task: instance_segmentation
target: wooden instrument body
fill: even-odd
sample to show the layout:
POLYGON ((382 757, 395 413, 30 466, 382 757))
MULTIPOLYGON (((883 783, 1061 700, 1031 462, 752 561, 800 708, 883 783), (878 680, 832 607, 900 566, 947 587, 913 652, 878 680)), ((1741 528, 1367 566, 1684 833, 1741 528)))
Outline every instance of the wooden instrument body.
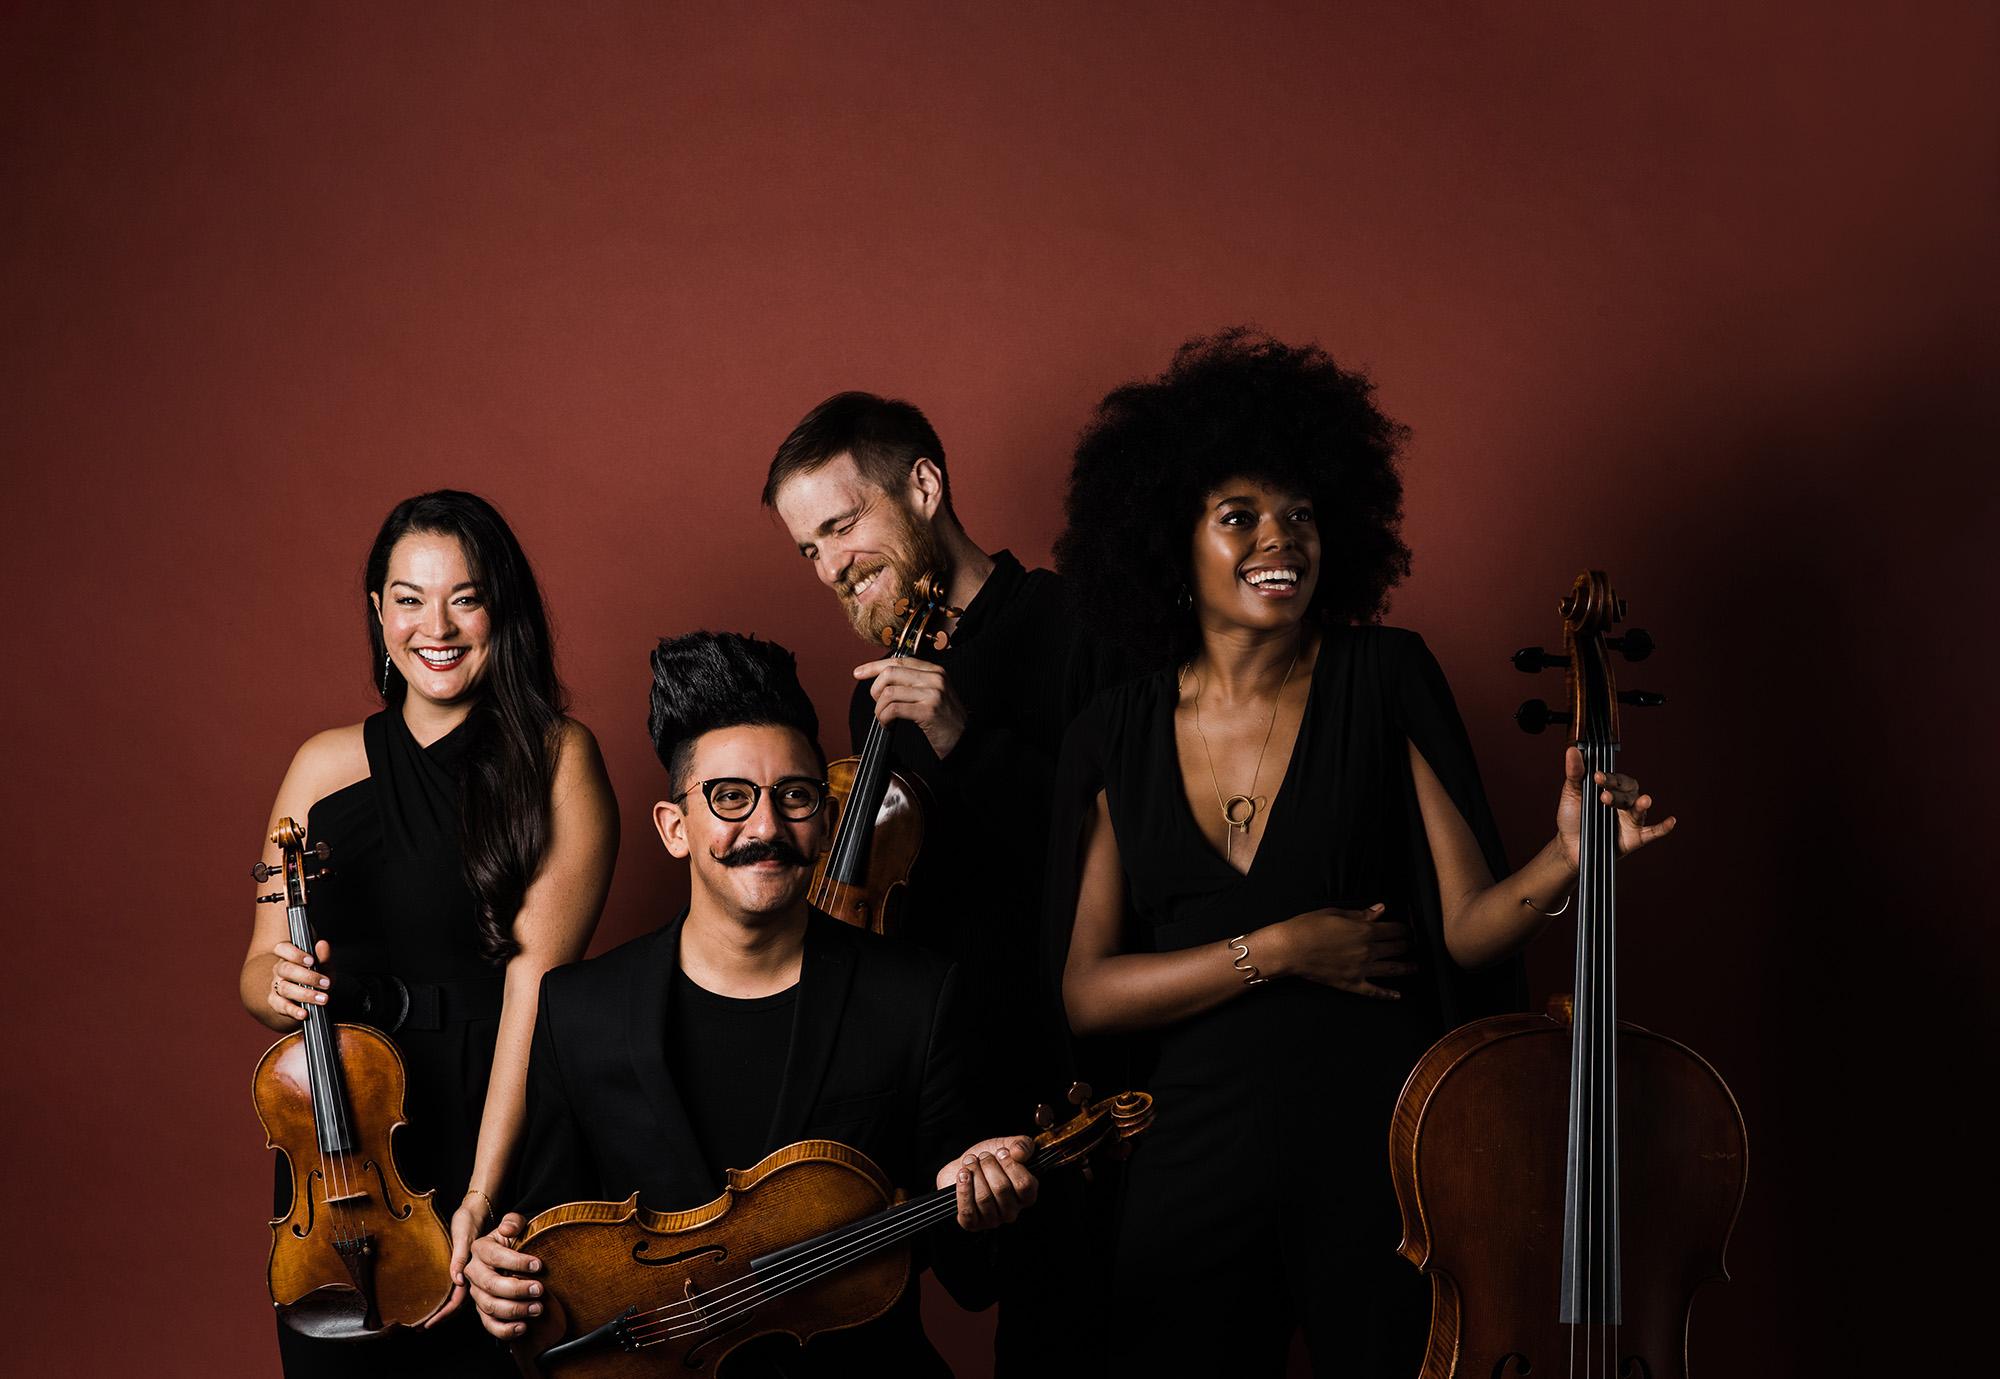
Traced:
POLYGON ((272 1300, 293 1330, 328 1339, 362 1339, 388 1329, 419 1325, 445 1303, 451 1293, 449 1240, 432 1206, 432 1192, 413 1193, 399 1176, 392 1151, 393 1130, 403 1123, 405 1071, 401 1056, 386 1036, 367 1026, 340 1023, 333 1028, 351 1113, 353 1144, 347 1151, 322 1153, 315 1120, 305 1032, 286 1035, 266 1050, 253 1075, 253 1098, 270 1147, 285 1155, 291 1170, 294 1197, 289 1213, 273 1220, 268 1276, 272 1300), (343 1254, 341 1240, 364 1242, 343 1254))
POLYGON ((536 1360, 557 1343, 586 1336, 636 1304, 642 1315, 633 1324, 636 1336, 657 1342, 632 1351, 608 1344, 566 1354, 547 1371, 564 1379, 640 1379, 644 1376, 712 1374, 724 1355, 751 1338, 777 1331, 803 1344, 819 1333, 863 1324, 887 1313, 909 1285, 911 1250, 905 1242, 855 1260, 735 1318, 726 1316, 731 1285, 750 1276, 751 1261, 883 1210, 898 1198, 886 1175, 860 1151, 833 1141, 804 1141, 775 1151, 748 1171, 731 1170, 722 1196, 686 1212, 658 1212, 638 1207, 636 1194, 621 1203, 583 1202, 550 1208, 529 1222, 519 1248, 543 1261, 544 1312, 512 1346, 525 1375, 541 1374, 536 1360), (717 1318, 718 1330, 669 1335, 676 1325, 717 1318))
POLYGON ((1626 1023, 1618 1031, 1624 1313, 1617 1329, 1563 1325, 1555 1305, 1562 1270, 1565 1193, 1564 1146, 1569 1112, 1572 1028, 1564 1019, 1524 1014, 1481 1020, 1449 1033, 1418 1062, 1399 1098, 1390 1136, 1391 1170, 1403 1220, 1402 1253, 1433 1281, 1433 1322, 1421 1379, 1484 1379, 1561 1373, 1570 1348, 1605 1347, 1619 1379, 1676 1379, 1687 1374, 1687 1333, 1694 1292, 1707 1280, 1727 1278, 1723 1254, 1746 1189, 1747 1131, 1728 1086, 1705 1060, 1671 1039, 1626 1023))
MULTIPOLYGON (((836 919, 878 933, 897 932, 902 898, 924 837, 924 806, 918 786, 898 773, 890 770, 873 823, 866 860, 865 881, 857 886, 827 875, 833 853, 831 846, 817 858, 808 893, 815 905, 836 919)), ((828 784, 843 813, 843 826, 861 759, 850 756, 828 764, 828 784)))

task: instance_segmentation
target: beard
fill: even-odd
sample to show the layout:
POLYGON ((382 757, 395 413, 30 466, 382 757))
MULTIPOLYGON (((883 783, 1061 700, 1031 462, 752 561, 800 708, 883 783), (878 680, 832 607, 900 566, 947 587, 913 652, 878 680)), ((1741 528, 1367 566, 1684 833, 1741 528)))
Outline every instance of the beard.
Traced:
POLYGON ((896 531, 883 558, 864 568, 858 566, 835 588, 841 607, 858 636, 875 647, 883 646, 882 633, 897 628, 900 621, 895 611, 897 600, 913 596, 915 584, 926 572, 948 588, 952 571, 943 547, 929 526, 922 523, 899 503, 894 508, 896 531), (850 589, 879 571, 879 577, 864 600, 856 599, 850 589))

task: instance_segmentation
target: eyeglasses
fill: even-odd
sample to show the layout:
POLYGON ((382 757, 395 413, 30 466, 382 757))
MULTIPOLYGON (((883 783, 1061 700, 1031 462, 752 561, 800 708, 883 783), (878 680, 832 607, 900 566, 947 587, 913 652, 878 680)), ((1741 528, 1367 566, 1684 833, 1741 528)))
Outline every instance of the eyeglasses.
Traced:
POLYGON ((813 817, 822 809, 828 797, 830 786, 826 780, 803 777, 786 777, 765 787, 742 778, 716 778, 695 782, 670 801, 679 805, 694 790, 701 790, 714 817, 727 822, 740 822, 754 814, 764 790, 770 790, 776 814, 788 820, 801 821, 813 817))

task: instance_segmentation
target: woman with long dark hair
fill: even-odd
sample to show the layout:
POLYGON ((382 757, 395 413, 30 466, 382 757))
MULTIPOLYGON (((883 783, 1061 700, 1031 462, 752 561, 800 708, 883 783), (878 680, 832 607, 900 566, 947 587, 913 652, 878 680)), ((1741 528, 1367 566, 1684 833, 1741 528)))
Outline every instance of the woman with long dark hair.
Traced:
MULTIPOLYGON (((1405 1378, 1421 1366, 1428 1304, 1421 1276, 1401 1260, 1385 1143, 1397 1090, 1418 1057, 1445 1029, 1519 1000, 1518 950, 1562 907, 1575 873, 1583 764, 1569 751, 1551 839, 1523 868, 1507 868, 1464 730, 1438 666, 1417 635, 1376 624, 1407 564, 1396 453, 1402 432, 1374 407, 1369 383, 1320 352, 1235 330, 1185 345, 1163 377, 1122 386, 1105 399, 1076 453, 1057 563, 1103 631, 1155 670, 1102 696, 1071 726, 1059 772, 1053 949, 1071 1030, 1083 1041, 1120 1037, 1132 1077, 1155 1094, 1158 1120, 1129 1165, 1113 1249, 1111 1332, 1121 1372, 1260 1375, 1281 1373, 1291 1333, 1302 1328, 1316 1374, 1405 1378)), ((1622 851, 1666 835, 1632 779, 1598 774, 1596 786, 1621 807, 1622 851)))
MULTIPOLYGON (((260 905, 239 984, 244 1008, 273 1031, 294 1031, 311 1003, 388 1032, 407 1065, 406 1128, 396 1134, 403 1176, 416 1189, 431 1188, 452 1237, 453 1295, 431 1327, 359 1344, 311 1341, 279 1326, 286 1375, 502 1375, 513 1371, 465 1309, 462 1273, 471 1241, 490 1225, 522 1134, 526 1070, 542 974, 583 955, 608 891, 617 845, 616 806, 594 737, 566 713, 540 593, 526 557, 501 515, 481 497, 444 489, 401 502, 382 524, 363 573, 373 682, 385 708, 363 722, 319 733, 301 747, 284 779, 271 815, 302 821, 311 841, 331 844, 335 875, 314 890, 313 921, 323 938, 315 955, 291 946, 282 909, 260 905)), ((281 1159, 278 1203, 292 1200, 281 1159)))

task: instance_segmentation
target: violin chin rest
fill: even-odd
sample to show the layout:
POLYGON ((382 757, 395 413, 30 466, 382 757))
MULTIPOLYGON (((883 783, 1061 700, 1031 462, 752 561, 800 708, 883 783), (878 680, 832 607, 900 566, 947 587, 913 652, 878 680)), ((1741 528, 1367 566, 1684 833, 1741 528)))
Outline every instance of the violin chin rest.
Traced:
POLYGON ((362 1340, 381 1334, 379 1329, 371 1329, 367 1324, 367 1301, 353 1286, 330 1284, 313 1290, 289 1305, 277 1308, 280 1319, 287 1328, 302 1335, 322 1340, 362 1340))

